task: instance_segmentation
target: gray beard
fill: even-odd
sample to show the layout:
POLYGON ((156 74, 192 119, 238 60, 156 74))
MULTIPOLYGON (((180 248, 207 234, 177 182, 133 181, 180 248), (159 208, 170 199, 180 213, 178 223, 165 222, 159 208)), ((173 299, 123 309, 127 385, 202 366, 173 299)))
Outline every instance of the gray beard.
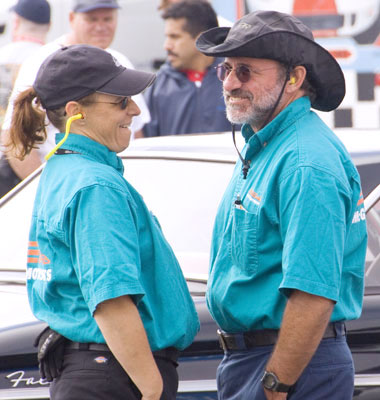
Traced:
POLYGON ((282 88, 283 83, 278 82, 272 91, 267 93, 254 103, 254 96, 252 93, 238 89, 229 92, 223 91, 226 107, 226 116, 229 121, 234 124, 249 124, 256 130, 262 129, 265 122, 272 111, 276 103, 282 88), (249 99, 251 103, 251 107, 243 112, 234 109, 234 105, 228 103, 227 98, 229 95, 234 96, 243 96, 249 99))

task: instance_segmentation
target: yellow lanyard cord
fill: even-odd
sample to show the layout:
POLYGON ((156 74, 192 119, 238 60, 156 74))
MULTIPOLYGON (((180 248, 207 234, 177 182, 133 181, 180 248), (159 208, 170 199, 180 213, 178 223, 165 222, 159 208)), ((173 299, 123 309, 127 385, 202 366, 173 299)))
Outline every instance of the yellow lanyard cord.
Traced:
POLYGON ((45 156, 45 161, 49 160, 52 155, 60 148, 67 139, 70 132, 71 124, 74 120, 75 120, 83 118, 82 114, 80 113, 68 118, 68 119, 66 123, 66 129, 64 138, 45 156))

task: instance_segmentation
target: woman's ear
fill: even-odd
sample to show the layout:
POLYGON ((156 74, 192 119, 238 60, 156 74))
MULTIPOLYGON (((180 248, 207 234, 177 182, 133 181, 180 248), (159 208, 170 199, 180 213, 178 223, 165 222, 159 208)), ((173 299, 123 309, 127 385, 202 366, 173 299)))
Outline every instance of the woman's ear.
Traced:
POLYGON ((66 104, 65 109, 66 113, 68 117, 71 117, 78 114, 82 114, 82 118, 84 119, 85 118, 85 114, 84 113, 83 108, 79 103, 74 101, 71 101, 66 104))

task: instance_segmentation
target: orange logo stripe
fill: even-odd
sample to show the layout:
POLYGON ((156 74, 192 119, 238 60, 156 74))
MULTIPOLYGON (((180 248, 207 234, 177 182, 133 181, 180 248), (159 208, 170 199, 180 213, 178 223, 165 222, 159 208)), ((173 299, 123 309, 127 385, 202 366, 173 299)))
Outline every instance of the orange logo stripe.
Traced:
POLYGON ((50 264, 50 259, 43 254, 42 255, 38 247, 38 243, 34 241, 30 241, 29 244, 28 254, 27 262, 30 263, 35 264, 39 263, 44 264, 50 264), (29 247, 33 247, 37 249, 32 249, 29 247))
POLYGON ((360 195, 357 205, 358 206, 364 203, 364 199, 363 194, 361 191, 360 195))
POLYGON ((260 202, 261 202, 261 199, 258 194, 251 189, 250 191, 249 189, 249 193, 251 196, 253 198, 260 202))

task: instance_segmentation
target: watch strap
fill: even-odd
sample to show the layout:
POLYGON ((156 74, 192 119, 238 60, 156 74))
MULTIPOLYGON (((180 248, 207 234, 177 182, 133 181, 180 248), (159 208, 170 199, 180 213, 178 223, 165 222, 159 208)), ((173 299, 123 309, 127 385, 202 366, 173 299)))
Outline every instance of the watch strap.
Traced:
POLYGON ((275 392, 279 392, 288 393, 292 387, 292 385, 288 385, 281 382, 278 378, 275 373, 267 371, 265 371, 261 381, 264 387, 268 390, 275 392))

